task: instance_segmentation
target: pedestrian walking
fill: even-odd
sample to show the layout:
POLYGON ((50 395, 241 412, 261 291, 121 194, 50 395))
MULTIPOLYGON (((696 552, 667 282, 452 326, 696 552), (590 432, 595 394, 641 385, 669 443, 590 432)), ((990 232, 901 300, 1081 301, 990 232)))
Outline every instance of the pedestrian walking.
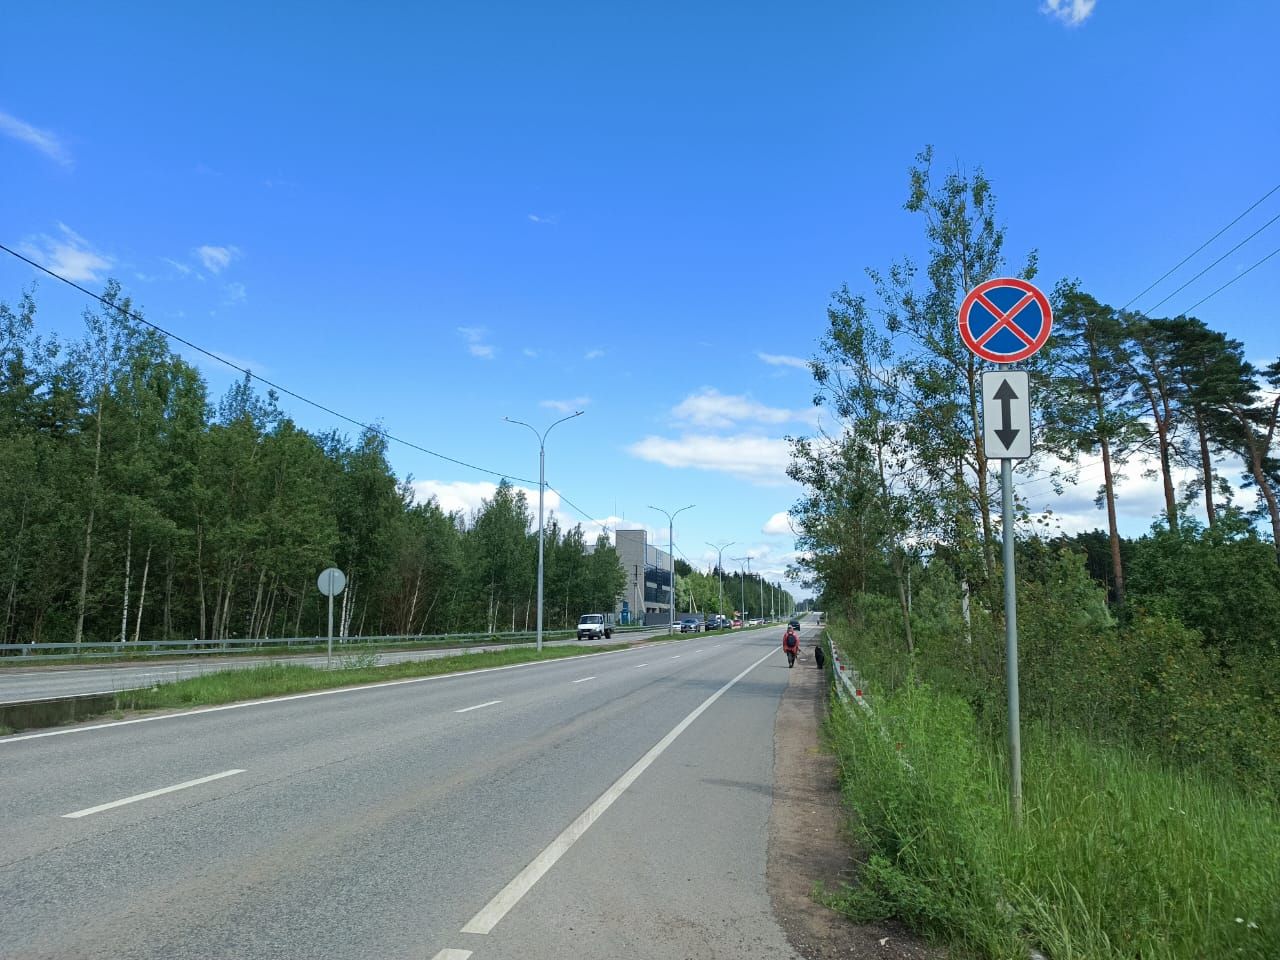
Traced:
POLYGON ((789 625, 783 639, 783 648, 787 656, 789 668, 793 667, 799 650, 799 636, 789 625))

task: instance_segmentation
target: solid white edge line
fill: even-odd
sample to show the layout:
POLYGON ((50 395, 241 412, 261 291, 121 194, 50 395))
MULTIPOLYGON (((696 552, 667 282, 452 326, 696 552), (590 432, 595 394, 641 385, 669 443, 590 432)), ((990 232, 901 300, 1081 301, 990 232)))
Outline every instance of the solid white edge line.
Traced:
POLYGON ((493 700, 453 711, 456 713, 465 713, 485 707, 497 704, 503 702, 500 700, 493 700))
POLYGON ((63 815, 63 818, 77 819, 118 807, 211 782, 231 776, 246 772, 243 768, 230 770, 170 786, 149 791, 118 800, 102 804, 63 815))
POLYGON ((468 960, 472 955, 472 951, 452 948, 447 948, 438 952, 431 960, 468 960))
POLYGON ((596 679, 596 676, 589 676, 585 677, 571 681, 572 683, 576 684, 596 679))
MULTIPOLYGON (((642 648, 632 647, 627 649, 584 654, 550 660, 536 661, 434 675, 322 690, 290 695, 252 700, 118 721, 49 730, 0 738, 0 746, 10 743, 85 732, 277 703, 308 699, 316 697, 364 691, 432 681, 438 681, 501 671, 558 664, 588 657, 599 657, 631 653, 642 648)), ((107 691, 125 693, 130 691, 107 691)))
MULTIPOLYGON (((603 657, 636 652, 641 647, 630 647, 626 649, 583 654, 551 660, 536 661, 390 681, 322 690, 284 696, 259 699, 117 721, 61 728, 28 734, 19 734, 0 738, 0 746, 23 741, 95 731, 158 721, 331 695, 353 693, 402 685, 444 680, 487 673, 558 664, 588 657, 603 657)), ((661 642, 688 642, 692 637, 678 640, 661 642)), ((130 691, 103 691, 125 693, 130 691)))
POLYGON ((539 880, 671 744, 682 733, 718 699, 754 669, 775 654, 773 649, 742 671, 699 705, 646 753, 563 831, 462 928, 463 933, 488 934, 539 880))

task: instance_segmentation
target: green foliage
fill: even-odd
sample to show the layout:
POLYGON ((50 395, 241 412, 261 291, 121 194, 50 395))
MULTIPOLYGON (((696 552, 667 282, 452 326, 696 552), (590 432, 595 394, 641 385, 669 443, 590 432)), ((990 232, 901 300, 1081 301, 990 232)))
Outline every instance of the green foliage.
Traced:
POLYGON ((861 919, 898 918, 933 937, 949 941, 958 957, 1024 958, 1032 945, 1058 960, 1124 958, 1176 960, 1237 956, 1261 960, 1280 954, 1280 812, 1273 802, 1248 798, 1196 774, 1174 773, 1132 751, 1097 745, 1077 735, 1028 724, 1023 739, 1024 811, 1021 829, 1013 826, 1008 815, 1005 762, 963 699, 914 682, 883 695, 871 679, 876 716, 837 707, 829 726, 857 839, 868 855, 854 886, 831 898, 834 905, 861 919))
MULTIPOLYGON (((114 308, 132 309, 113 282, 104 293, 108 306, 86 313, 84 338, 64 346, 36 335, 36 299, 25 293, 14 307, 0 303, 0 637, 5 641, 216 639, 320 635, 326 632, 327 611, 314 586, 317 572, 332 564, 346 572, 347 587, 335 607, 335 630, 341 637, 534 628, 537 533, 524 495, 504 482, 472 517, 445 514, 435 501, 416 502, 409 479, 398 480, 388 463, 385 437, 372 429, 355 438, 303 431, 280 410, 273 392, 260 396, 247 376, 211 406, 200 373, 169 350, 164 339, 114 308)), ((590 554, 579 526, 565 532, 552 519, 547 536, 547 629, 571 626, 582 611, 611 609, 624 581, 614 550, 604 541, 590 554)))
POLYGON ((1260 540, 1251 528, 1234 527, 1224 522, 1207 532, 1185 520, 1177 532, 1158 530, 1136 542, 1129 580, 1134 602, 1166 614, 1199 631, 1208 642, 1223 649, 1235 647, 1262 648, 1280 655, 1280 566, 1275 561, 1274 547, 1260 540))

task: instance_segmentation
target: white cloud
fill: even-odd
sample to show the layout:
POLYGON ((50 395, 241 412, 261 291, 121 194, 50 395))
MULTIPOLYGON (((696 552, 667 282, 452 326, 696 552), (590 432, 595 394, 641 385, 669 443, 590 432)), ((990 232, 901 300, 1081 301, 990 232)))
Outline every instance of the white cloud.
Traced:
POLYGON ((234 259, 238 259, 241 255, 240 250, 233 246, 223 246, 203 245, 196 249, 195 254, 210 273, 217 274, 228 267, 234 259))
POLYGON ((38 128, 0 110, 0 133, 29 145, 64 167, 69 168, 74 164, 70 154, 57 136, 49 131, 38 128))
MULTIPOLYGON (((1052 460, 1039 464, 1036 475, 1028 477, 1015 471, 1015 491, 1025 502, 1031 518, 1047 522, 1050 535, 1060 532, 1068 535, 1095 529, 1107 530, 1106 509, 1095 504, 1096 493, 1103 485, 1103 467, 1098 457, 1085 457, 1075 466, 1052 460), (1045 475, 1056 465, 1079 478, 1075 484, 1066 484, 1062 495, 1055 494, 1045 475)), ((1141 457, 1133 457, 1121 471, 1115 490, 1118 527, 1122 536, 1140 536, 1149 530, 1153 521, 1163 517, 1165 509, 1163 481, 1159 473, 1159 458, 1154 453, 1141 457), (1157 471, 1151 476, 1143 476, 1150 471, 1157 471)), ((1174 467, 1175 494, 1180 497, 1187 483, 1199 475, 1196 469, 1174 467)), ((1236 478, 1237 466, 1229 461, 1217 461, 1215 469, 1232 481, 1236 478)), ((1204 522, 1203 499, 1197 498, 1191 505, 1191 513, 1204 522)), ((1236 503, 1247 506, 1251 493, 1239 490, 1236 503)))
POLYGON ((584 356, 584 360, 591 361, 602 357, 605 355, 605 351, 601 349, 591 349, 584 356))
POLYGON ((167 257, 160 258, 183 275, 188 275, 192 272, 192 268, 188 265, 167 257))
POLYGON ((247 293, 245 285, 239 282, 234 282, 226 285, 225 291, 228 304, 235 304, 243 302, 247 298, 247 293))
POLYGON ((490 360, 495 358, 496 350, 492 345, 484 342, 487 338, 488 332, 486 327, 457 327, 457 331, 467 343, 469 352, 474 357, 490 360))
POLYGON ((558 215, 539 215, 531 213, 527 215, 530 222, 539 224, 554 225, 558 224, 558 215))
POLYGON ((763 352, 757 352, 758 359, 769 365, 778 366, 791 367, 803 370, 809 369, 809 365, 807 361, 799 357, 787 355, 770 354, 763 352))
POLYGON ((527 347, 522 350, 523 355, 529 358, 537 358, 540 352, 532 348, 527 347))
POLYGON ((741 422, 777 424, 791 422, 816 423, 817 408, 799 411, 769 407, 746 396, 722 394, 710 387, 704 387, 701 392, 687 397, 672 410, 673 416, 679 421, 703 428, 726 428, 741 422))
POLYGON ((40 235, 29 239, 20 245, 21 252, 42 264, 53 272, 67 279, 80 282, 99 280, 103 272, 112 266, 114 262, 111 258, 92 250, 84 239, 60 221, 57 226, 62 236, 55 237, 40 235))
POLYGON ((540 401, 540 406, 562 413, 569 414, 583 409, 591 402, 591 398, 587 396, 581 396, 568 400, 546 400, 540 401))
POLYGON ((772 515, 762 528, 762 532, 768 535, 787 536, 795 535, 788 512, 783 511, 772 515))
POLYGON ((1074 27, 1082 24, 1092 13, 1096 5, 1096 0, 1043 0, 1042 12, 1054 17, 1064 24, 1074 27))
POLYGON ((785 472, 790 459, 790 445, 785 439, 754 435, 722 436, 700 434, 687 434, 677 439, 650 436, 630 445, 627 450, 635 457, 675 468, 688 468, 725 473, 761 486, 780 486, 789 482, 785 472))
MULTIPOLYGON (((449 514, 460 510, 468 519, 473 511, 480 509, 484 500, 492 500, 498 485, 490 481, 448 481, 424 480, 413 482, 413 490, 417 502, 424 502, 434 497, 442 510, 449 514)), ((536 530, 537 516, 538 489, 513 484, 514 489, 524 492, 532 514, 534 527, 536 530)), ((546 489, 543 509, 548 512, 558 512, 561 506, 560 497, 553 489, 546 489)))

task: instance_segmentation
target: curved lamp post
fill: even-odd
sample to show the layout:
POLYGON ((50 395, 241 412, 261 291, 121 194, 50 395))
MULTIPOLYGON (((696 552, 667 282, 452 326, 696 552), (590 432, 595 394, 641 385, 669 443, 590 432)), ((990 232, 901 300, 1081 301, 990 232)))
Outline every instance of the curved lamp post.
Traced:
POLYGON ((717 550, 717 569, 719 576, 719 591, 718 614, 723 616, 723 581, 722 554, 723 550, 737 543, 732 541, 719 545, 707 541, 707 545, 717 550))
POLYGON ((537 650, 541 653, 543 646, 543 594, 544 572, 544 528, 545 460, 545 443, 547 435, 558 424, 582 415, 584 411, 579 411, 554 422, 540 434, 536 428, 526 422, 507 417, 503 417, 506 422, 525 426, 531 430, 538 439, 540 460, 539 475, 539 496, 538 517, 539 529, 537 583, 537 650))
POLYGON ((669 635, 674 632, 674 615, 676 608, 675 578, 674 569, 674 552, 673 529, 675 516, 687 509, 691 509, 694 505, 688 505, 677 510, 673 513, 667 511, 662 508, 650 505, 650 509, 657 510, 667 516, 669 521, 669 560, 671 609, 669 620, 669 635))

